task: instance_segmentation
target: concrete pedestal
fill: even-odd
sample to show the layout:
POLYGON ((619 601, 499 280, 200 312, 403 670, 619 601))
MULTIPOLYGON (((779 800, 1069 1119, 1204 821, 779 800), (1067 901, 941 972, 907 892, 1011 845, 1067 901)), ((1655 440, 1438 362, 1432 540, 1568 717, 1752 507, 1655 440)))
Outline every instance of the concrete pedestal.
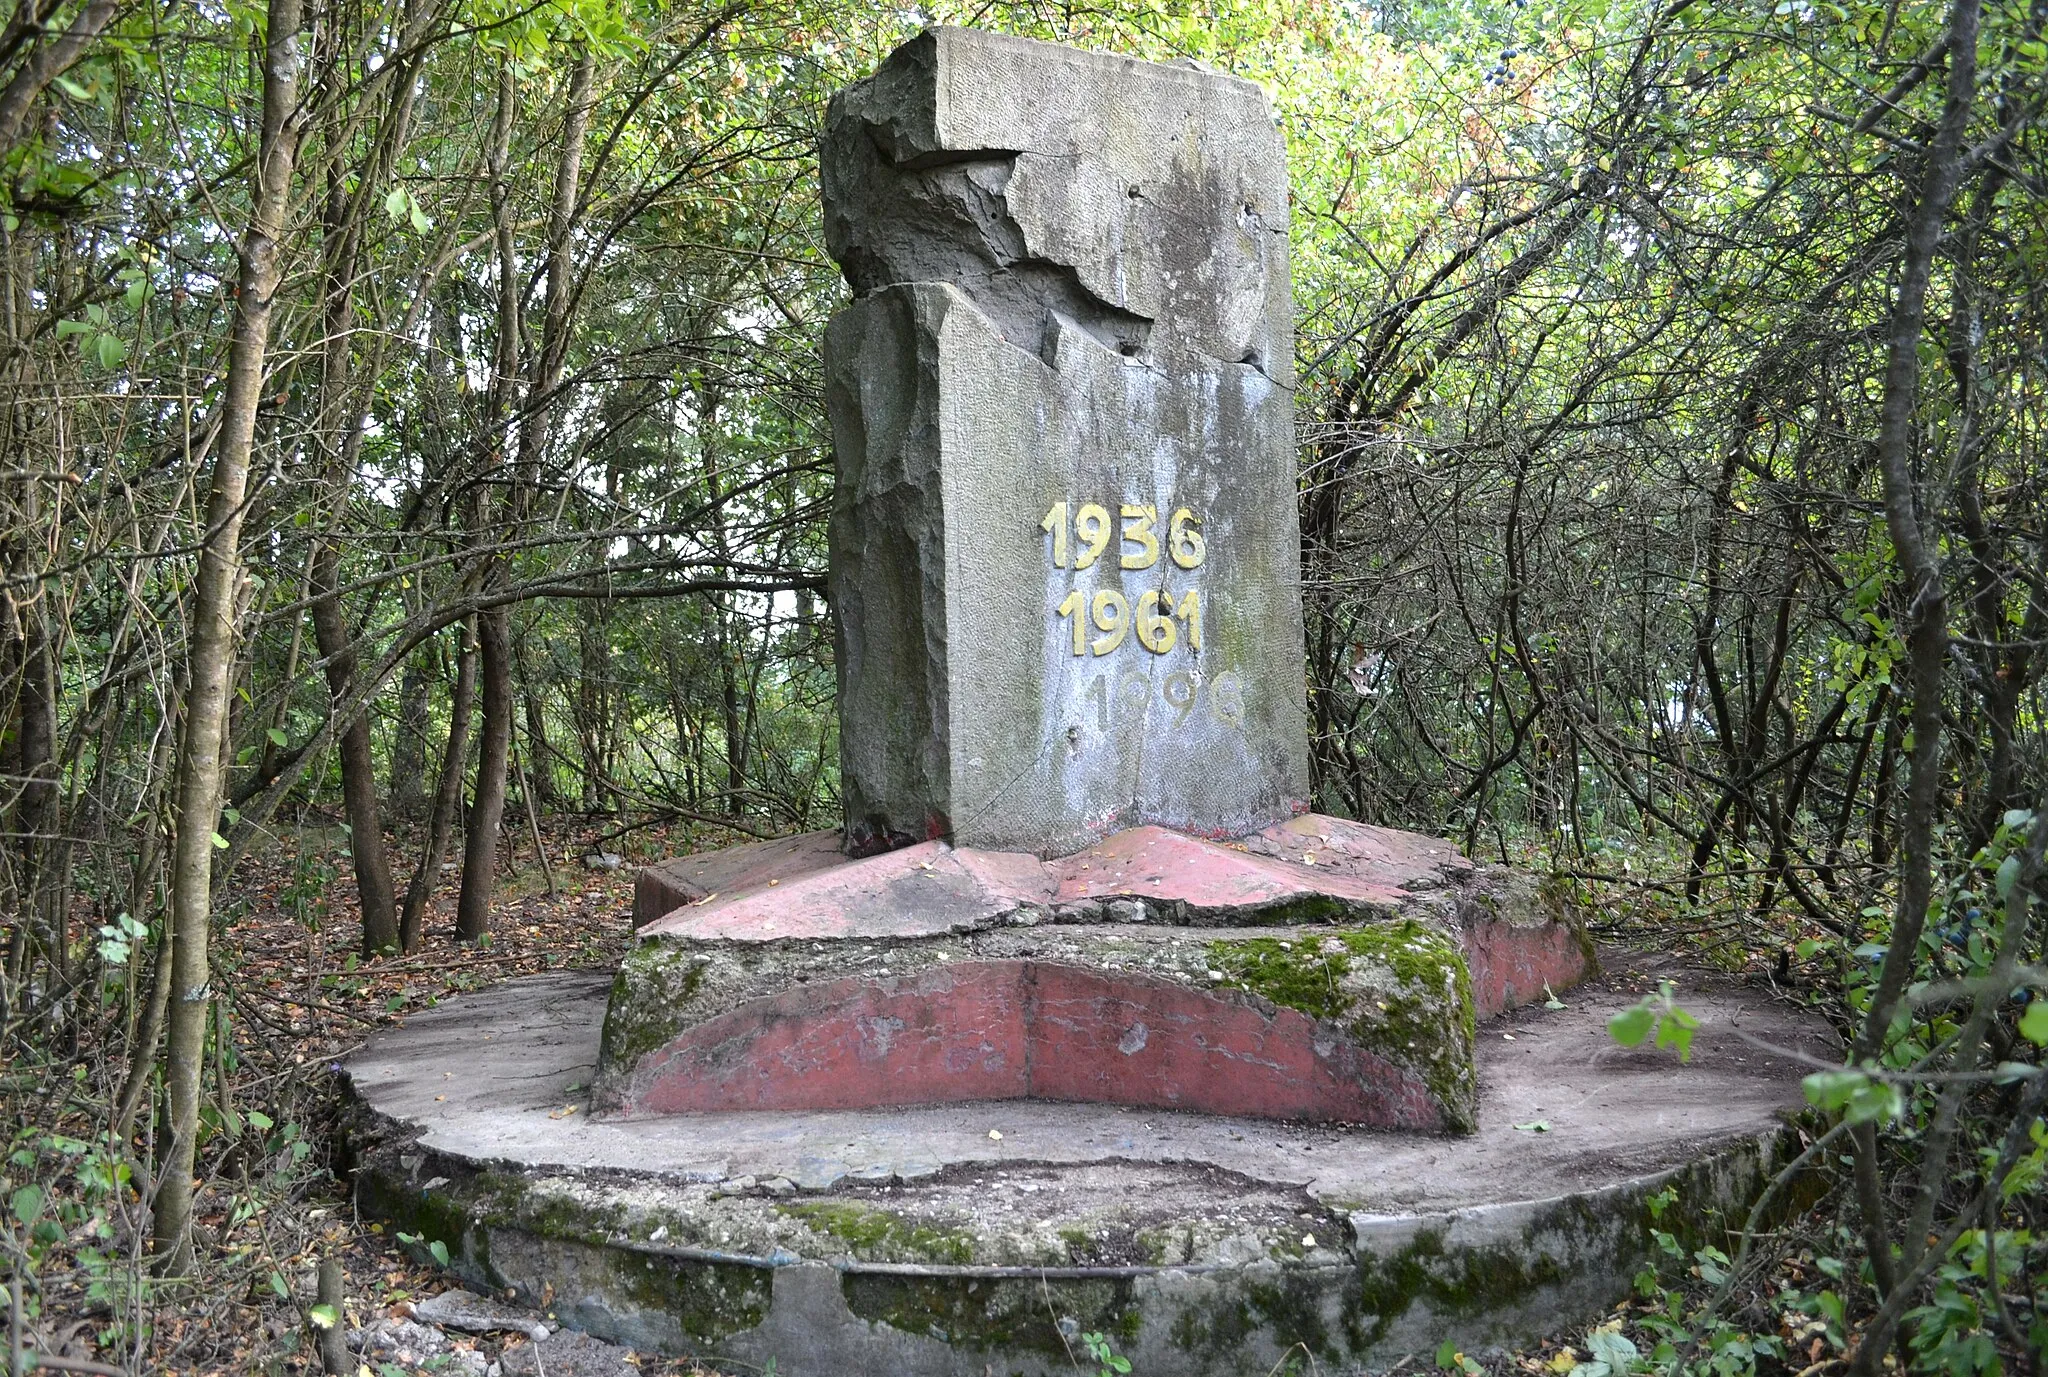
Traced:
POLYGON ((1800 1066, 1761 1047, 1832 1056, 1822 1028, 1774 1003, 1692 972, 1609 957, 1610 975, 1566 997, 1564 1011, 1530 1005, 1478 1029, 1476 1132, 1453 1137, 1086 1103, 1013 1100, 865 1110, 751 1111, 606 1120, 588 1114, 609 978, 601 973, 536 976, 450 1001, 373 1040, 345 1069, 356 1096, 347 1132, 362 1210, 448 1247, 459 1276, 548 1307, 565 1323, 652 1350, 730 1359, 797 1377, 1068 1377, 1079 1332, 1104 1332, 1141 1373, 1226 1377, 1269 1370, 1299 1344, 1325 1375, 1361 1374, 1450 1339, 1469 1352, 1530 1343, 1564 1325, 1595 1321, 1659 1255, 1651 1227, 1719 1244, 1794 1141, 1781 1116, 1798 1103, 1800 1066), (1668 976, 1703 1023, 1690 1061, 1611 1043, 1604 1020, 1668 976))

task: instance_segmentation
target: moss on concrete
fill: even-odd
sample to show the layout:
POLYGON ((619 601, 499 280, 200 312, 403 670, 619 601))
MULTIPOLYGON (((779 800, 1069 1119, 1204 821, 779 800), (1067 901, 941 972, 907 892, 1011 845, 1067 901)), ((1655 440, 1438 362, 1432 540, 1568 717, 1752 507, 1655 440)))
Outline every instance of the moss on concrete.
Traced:
POLYGON ((612 984, 600 1041, 599 1071, 601 1088, 609 1078, 628 1075, 641 1059, 668 1043, 686 1022, 687 1006, 702 988, 708 962, 703 955, 667 941, 640 942, 626 954, 612 984))
POLYGON ((620 1295, 640 1310, 670 1316, 684 1335, 699 1342, 714 1343, 758 1326, 767 1317, 772 1295, 772 1270, 760 1267, 667 1257, 657 1254, 615 1250, 608 1253, 612 1284, 620 1295))
POLYGON ((1060 1331, 1064 1319, 1074 1332, 1102 1332, 1122 1348, 1136 1338, 1142 1323, 1141 1308, 1130 1280, 926 1277, 853 1273, 843 1280, 843 1293, 852 1313, 862 1320, 886 1324, 902 1332, 932 1337, 953 1346, 980 1352, 1014 1353, 1029 1352, 1064 1359, 1078 1347, 1060 1331))
POLYGON ((1476 1019, 1468 969, 1458 945, 1434 928, 1412 918, 1291 938, 1263 938, 1211 942, 1209 959, 1230 980, 1277 1005, 1337 1024, 1359 1045, 1419 1074, 1452 1129, 1468 1132, 1476 1127, 1477 1090, 1473 1059, 1476 1019))
POLYGON ((801 1221, 817 1233, 837 1240, 862 1261, 938 1263, 963 1266, 973 1261, 973 1237, 967 1233, 946 1230, 912 1222, 888 1211, 847 1200, 818 1200, 779 1206, 776 1213, 801 1221))

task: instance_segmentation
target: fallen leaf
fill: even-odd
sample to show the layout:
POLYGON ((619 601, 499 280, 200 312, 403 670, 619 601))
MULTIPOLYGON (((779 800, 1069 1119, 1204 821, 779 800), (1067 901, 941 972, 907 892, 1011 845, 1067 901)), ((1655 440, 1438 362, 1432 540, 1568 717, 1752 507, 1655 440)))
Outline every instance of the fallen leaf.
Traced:
POLYGON ((1522 1124, 1511 1125, 1515 1130, 1535 1133, 1546 1133, 1550 1131, 1550 1127, 1547 1121, 1538 1119, 1522 1124))
POLYGON ((550 1113, 548 1117, 555 1120, 563 1119, 573 1115, 577 1112, 578 1106, 572 1104, 565 1106, 561 1109, 550 1113))

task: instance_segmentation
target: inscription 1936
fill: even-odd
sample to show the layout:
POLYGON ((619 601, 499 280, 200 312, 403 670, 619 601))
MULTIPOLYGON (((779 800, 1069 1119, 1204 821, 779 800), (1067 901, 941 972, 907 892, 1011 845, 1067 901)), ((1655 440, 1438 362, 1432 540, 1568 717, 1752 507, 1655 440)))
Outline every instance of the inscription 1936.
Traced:
MULTIPOLYGON (((1086 502, 1075 508, 1065 499, 1054 504, 1039 525, 1049 536, 1052 565, 1079 572, 1095 566, 1116 539, 1118 568, 1139 572, 1160 565, 1162 555, 1177 569, 1191 574, 1207 559, 1200 518, 1185 506, 1171 511, 1162 542, 1157 505, 1122 503, 1114 520, 1105 504, 1086 502)), ((1134 608, 1124 592, 1107 587, 1090 594, 1072 589, 1053 611, 1055 621, 1068 620, 1073 656, 1108 656, 1134 632, 1138 644, 1149 652, 1163 656, 1180 644, 1196 655, 1202 650, 1202 601, 1198 588, 1188 588, 1177 596, 1165 587, 1140 593, 1134 608)))

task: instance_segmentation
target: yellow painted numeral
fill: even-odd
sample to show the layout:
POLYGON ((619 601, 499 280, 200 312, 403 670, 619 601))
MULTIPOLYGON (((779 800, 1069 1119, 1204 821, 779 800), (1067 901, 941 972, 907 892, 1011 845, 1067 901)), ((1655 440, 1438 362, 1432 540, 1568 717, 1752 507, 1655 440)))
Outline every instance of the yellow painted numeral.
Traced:
POLYGON ((1135 628, 1140 643, 1149 651, 1163 655, 1172 650, 1177 638, 1176 629, 1169 615, 1162 615, 1159 609, 1163 606, 1171 609, 1171 594, 1163 595, 1158 590, 1150 590, 1141 595, 1137 605, 1135 628))
POLYGON ((1082 656, 1085 652, 1086 627, 1083 617, 1086 602, 1084 594, 1077 590, 1069 593, 1056 610, 1056 615, 1063 618, 1072 617, 1072 651, 1075 656, 1082 656))
POLYGON ((1190 589, 1180 601, 1173 614, 1181 620, 1185 628, 1185 637, 1190 650, 1199 654, 1202 648, 1201 604, 1198 591, 1190 589))
POLYGON ((1095 656, 1107 655, 1123 642, 1129 627, 1129 605, 1123 594, 1115 590, 1104 589, 1093 596, 1091 615, 1095 626, 1106 634, 1091 640, 1089 647, 1095 656))
POLYGON ((1087 547, 1076 552, 1072 568, 1078 571, 1091 567, 1107 547, 1113 530, 1112 521, 1106 508, 1097 503, 1088 503, 1080 506, 1075 519, 1075 533, 1087 547))
POLYGON ((1206 551, 1205 542, 1199 530, 1200 518, 1194 516, 1189 508, 1183 507, 1172 512, 1169 528, 1169 550, 1173 562, 1183 570, 1193 570, 1204 562, 1206 551))
POLYGON ((1153 532, 1157 521, 1157 510, 1155 506, 1124 504, 1119 509, 1120 517, 1124 524, 1121 535, 1121 544, 1137 544, 1142 548, 1138 554, 1120 553, 1120 567, 1127 570, 1140 570, 1152 567, 1158 560, 1160 551, 1158 539, 1153 532))
POLYGON ((1067 516, 1068 504, 1063 500, 1052 507, 1041 523, 1041 529, 1051 534, 1053 543, 1053 562, 1056 567, 1065 568, 1067 564, 1068 546, 1067 516))

